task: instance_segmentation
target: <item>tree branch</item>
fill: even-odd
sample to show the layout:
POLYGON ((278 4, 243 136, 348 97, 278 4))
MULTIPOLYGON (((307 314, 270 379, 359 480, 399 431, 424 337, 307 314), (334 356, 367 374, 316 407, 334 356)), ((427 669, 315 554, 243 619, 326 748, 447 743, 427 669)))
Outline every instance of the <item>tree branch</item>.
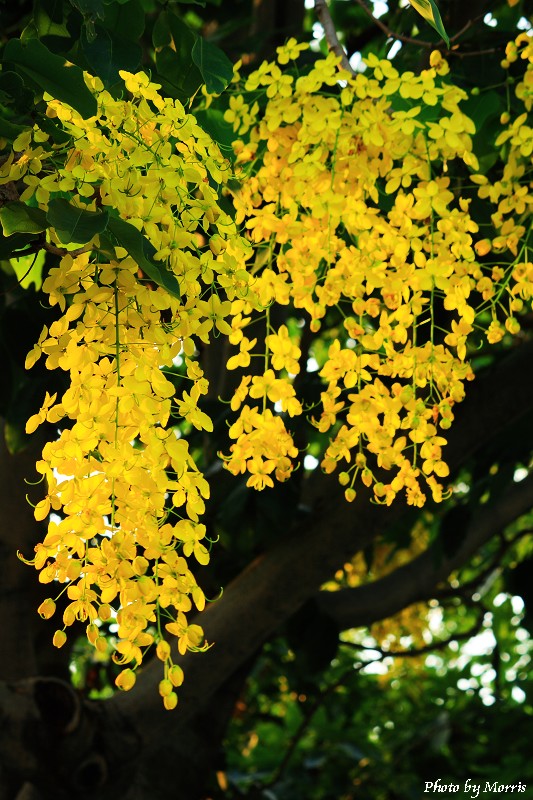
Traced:
POLYGON ((497 503, 484 506, 466 530, 464 540, 457 552, 449 558, 441 558, 439 541, 430 547, 422 554, 385 577, 372 583, 351 589, 345 589, 338 592, 322 592, 317 596, 320 609, 335 620, 341 630, 370 624, 388 618, 413 603, 433 598, 436 586, 471 558, 483 544, 499 533, 519 516, 529 511, 533 505, 533 474, 519 483, 511 485, 497 503))
MULTIPOLYGON (((376 18, 364 0, 356 0, 356 2, 372 21, 388 38, 415 45, 428 49, 440 49, 444 50, 446 56, 465 57, 496 53, 498 48, 493 48, 469 52, 461 52, 453 47, 445 48, 441 42, 432 42, 423 40, 393 31, 379 18, 376 18)), ((474 18, 467 21, 459 31, 454 36, 450 38, 450 45, 454 45, 460 37, 483 17, 483 13, 474 18)))
POLYGON ((434 49, 438 48, 438 43, 425 41, 412 37, 394 32, 388 28, 388 26, 379 18, 375 17, 364 1, 365 0, 356 0, 357 3, 361 8, 373 22, 376 26, 380 28, 387 37, 401 41, 405 43, 411 43, 422 47, 434 49))
MULTIPOLYGON (((168 774, 179 767, 183 788, 176 787, 175 800, 193 800, 187 771, 195 771, 194 746, 208 741, 211 719, 217 716, 218 694, 237 670, 256 654, 262 645, 343 563, 369 544, 389 526, 399 521, 407 509, 400 501, 389 507, 371 504, 369 491, 361 490, 355 503, 346 504, 335 476, 321 475, 310 500, 313 505, 281 542, 248 566, 225 591, 223 597, 198 617, 213 648, 206 653, 174 657, 184 668, 186 679, 180 691, 180 704, 176 713, 166 712, 158 695, 158 684, 162 676, 161 665, 156 659, 140 673, 135 690, 96 704, 100 721, 97 729, 130 732, 138 754, 137 761, 152 800, 168 797, 168 774)), ((533 342, 521 346, 473 385, 450 432, 446 458, 453 471, 511 424, 529 418, 533 405, 533 342)), ((435 582, 443 578, 484 541, 532 504, 533 477, 511 486, 494 509, 484 507, 469 528, 466 539, 453 557, 435 566, 431 550, 385 579, 371 587, 361 587, 357 607, 361 611, 361 596, 373 592, 371 605, 367 601, 359 624, 369 624, 375 616, 374 604, 386 602, 390 591, 400 608, 434 591, 435 582)), ((138 786, 132 786, 130 792, 122 791, 123 800, 145 797, 138 786)), ((90 720, 94 703, 84 705, 90 720)), ((332 593, 330 602, 339 602, 340 593, 332 593)), ((391 614, 390 601, 382 613, 391 614)), ((345 625, 354 625, 353 614, 345 625)), ((345 613, 343 603, 337 613, 345 613)))
MULTIPOLYGON (((314 495, 314 508, 285 540, 252 563, 225 591, 223 597, 198 616, 208 639, 215 646, 205 654, 188 654, 179 660, 185 670, 186 680, 180 694, 180 708, 175 718, 163 711, 156 696, 161 673, 159 663, 150 665, 140 674, 135 691, 112 699, 130 719, 142 720, 143 729, 150 732, 145 742, 148 753, 162 737, 176 736, 178 730, 185 731, 189 720, 209 703, 209 699, 237 668, 248 658, 345 562, 368 544, 382 531, 399 520, 406 510, 399 501, 388 508, 371 504, 369 493, 362 490, 352 505, 345 503, 335 477, 322 475, 314 495)), ((453 471, 508 424, 524 418, 533 408, 533 371, 530 367, 533 354, 533 342, 520 347, 473 386, 450 432, 447 459, 453 471)), ((380 598, 375 588, 361 586, 359 598, 371 595, 373 603, 365 602, 356 624, 366 624, 433 592, 436 581, 441 580, 473 553, 479 545, 531 505, 533 478, 512 486, 495 510, 484 509, 472 524, 466 540, 454 557, 434 567, 432 550, 379 583, 380 598), (396 599, 394 605, 388 599, 388 586, 396 599), (382 610, 376 615, 374 603, 380 603, 382 610)), ((354 624, 353 614, 344 614, 339 592, 325 602, 339 604, 332 612, 348 627, 354 624)), ((362 609, 362 600, 357 600, 357 608, 362 609)))
POLYGON ((347 55, 338 38, 336 30, 327 5, 326 0, 315 0, 315 10, 317 17, 324 30, 326 40, 331 51, 341 58, 341 67, 353 75, 356 74, 348 59, 347 55))
POLYGON ((376 645, 368 646, 368 647, 355 643, 347 641, 342 641, 341 644, 357 651, 371 650, 379 653, 379 657, 362 665, 364 666, 375 661, 381 661, 386 658, 415 658, 446 649, 452 642, 467 641, 478 634, 482 628, 484 616, 484 609, 474 624, 466 631, 454 634, 444 640, 436 640, 427 645, 417 648, 406 650, 387 650, 376 645))

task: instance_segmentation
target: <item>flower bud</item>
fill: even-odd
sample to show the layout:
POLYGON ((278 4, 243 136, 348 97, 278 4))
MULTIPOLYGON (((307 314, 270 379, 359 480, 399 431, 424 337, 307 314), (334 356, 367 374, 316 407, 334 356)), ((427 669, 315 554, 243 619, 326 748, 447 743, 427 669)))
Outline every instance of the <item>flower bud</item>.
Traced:
POLYGON ((53 645, 58 648, 60 648, 65 644, 67 637, 65 632, 61 630, 57 630, 53 637, 53 645))
POLYGON ((183 682, 184 678, 184 674, 182 668, 178 665, 174 665, 169 669, 168 676, 174 687, 179 687, 183 682))
POLYGON ((48 598, 42 602, 38 608, 38 612, 43 619, 48 619, 52 617, 55 612, 56 608, 56 604, 53 599, 48 598))
POLYGON ((172 682, 168 679, 162 679, 159 684, 159 694, 164 698, 169 696, 173 691, 173 686, 172 682))
POLYGON ((158 643, 156 649, 156 655, 161 661, 165 661, 169 658, 171 650, 170 646, 168 642, 163 640, 158 643))
POLYGON ((163 697, 164 706, 166 710, 172 710, 176 708, 178 701, 177 693, 173 692, 167 696, 163 697))
POLYGON ((115 680, 115 683, 118 688, 124 691, 129 691, 135 684, 136 680, 136 676, 132 669, 125 669, 119 674, 115 680))

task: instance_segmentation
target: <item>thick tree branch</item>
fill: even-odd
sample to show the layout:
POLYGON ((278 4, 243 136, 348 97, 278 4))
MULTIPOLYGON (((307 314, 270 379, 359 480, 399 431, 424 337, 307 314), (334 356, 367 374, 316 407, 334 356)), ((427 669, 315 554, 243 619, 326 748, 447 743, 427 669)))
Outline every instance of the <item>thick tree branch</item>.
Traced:
POLYGON ((318 595, 318 602, 321 609, 333 617, 341 630, 368 625, 391 616, 415 602, 429 599, 434 596, 436 587, 454 571, 467 562, 483 544, 499 533, 519 516, 529 511, 533 506, 533 474, 521 482, 510 486, 497 503, 482 507, 465 532, 465 538, 457 552, 451 558, 442 557, 439 550, 440 543, 436 543, 419 556, 380 580, 358 587, 337 592, 323 592, 318 595))

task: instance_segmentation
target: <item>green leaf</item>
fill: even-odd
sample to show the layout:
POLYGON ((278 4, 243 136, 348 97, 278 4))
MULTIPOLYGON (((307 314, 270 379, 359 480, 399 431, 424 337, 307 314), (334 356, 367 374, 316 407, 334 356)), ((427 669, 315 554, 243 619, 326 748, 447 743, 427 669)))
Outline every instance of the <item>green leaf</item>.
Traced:
POLYGON ((56 144, 64 144, 73 140, 71 134, 64 129, 52 119, 42 115, 39 119, 39 127, 52 138, 56 144))
POLYGON ((174 14, 164 11, 159 16, 154 26, 152 37, 154 46, 156 50, 156 65, 166 91, 184 101, 192 97, 198 90, 203 81, 202 75, 193 60, 192 53, 197 37, 191 29, 174 14))
POLYGON ((48 225, 54 228, 60 240, 64 244, 74 243, 79 244, 86 244, 96 235, 104 231, 108 223, 109 215, 107 211, 90 211, 78 208, 61 198, 50 200, 47 215, 48 225))
POLYGON ((155 248, 132 224, 116 217, 110 217, 108 224, 108 229, 115 237, 119 245, 127 251, 146 275, 158 285, 162 287, 175 297, 181 298, 179 283, 173 273, 165 269, 162 264, 154 261, 155 248))
POLYGON ((481 131, 487 121, 494 118, 499 119, 501 113, 506 110, 505 95, 496 91, 485 91, 477 95, 470 95, 461 105, 462 110, 471 118, 475 125, 477 134, 481 131))
POLYGON ((435 0, 409 0, 411 6, 434 28, 444 41, 449 49, 450 46, 450 41, 443 25, 440 13, 434 1, 435 0))
POLYGON ((24 126, 17 125, 10 122, 6 120, 0 119, 0 137, 7 139, 9 141, 13 142, 18 136, 21 133, 25 130, 24 126))
POLYGON ((172 43, 172 35, 169 22, 170 12, 162 11, 158 16, 155 22, 152 33, 152 42, 155 48, 159 49, 163 47, 168 46, 172 43))
POLYGON ((118 37, 101 26, 95 25, 94 38, 90 41, 84 29, 79 41, 81 49, 92 72, 102 79, 107 88, 119 82, 120 78, 118 73, 119 69, 135 73, 140 66, 142 55, 141 47, 136 43, 118 37))
MULTIPOLYGON (((145 30, 146 17, 141 4, 138 0, 127 0, 121 4, 116 2, 112 5, 107 6, 105 18, 102 24, 109 31, 122 39, 127 39, 136 43, 140 40, 145 30)), ((127 67, 122 67, 127 70, 127 67)))
POLYGON ((26 114, 28 110, 33 104, 34 95, 25 85, 21 76, 17 72, 7 70, 0 73, 0 101, 5 104, 13 107, 22 114, 26 114))
POLYGON ((23 251, 27 246, 36 240, 36 235, 32 234, 16 233, 6 237, 0 232, 0 261, 8 259, 17 255, 19 251, 23 251))
POLYGON ((48 226, 45 212, 37 208, 31 207, 20 201, 12 201, 0 208, 0 223, 2 226, 4 236, 8 237, 15 233, 26 233, 35 234, 40 233, 46 230, 48 226))
POLYGON ((97 113, 97 101, 86 85, 80 68, 74 65, 67 66, 63 58, 52 53, 38 39, 30 39, 24 45, 19 39, 11 39, 7 44, 4 50, 4 60, 9 61, 17 66, 26 74, 43 90, 47 92, 55 98, 66 103, 79 112, 84 119, 93 116, 97 113))
POLYGON ((4 425, 4 438, 5 444, 10 455, 15 455, 18 453, 23 451, 29 442, 30 438, 25 432, 23 426, 18 426, 6 421, 4 425))
POLYGON ((54 36, 62 38, 70 38, 70 34, 67 26, 67 21, 63 4, 59 2, 50 2, 46 0, 38 0, 34 6, 33 19, 37 36, 41 39, 46 36, 54 36))
POLYGON ((11 258, 10 262, 19 283, 22 288, 26 289, 33 283, 37 291, 42 285, 42 273, 47 252, 43 249, 38 252, 11 258))
POLYGON ((225 121, 223 111, 212 108, 198 110, 195 114, 197 120, 200 125, 213 139, 221 148, 228 157, 232 159, 235 157, 233 151, 232 144, 236 137, 231 124, 225 121))
POLYGON ((208 92, 218 94, 222 93, 231 81, 233 74, 233 67, 231 62, 222 50, 216 46, 202 38, 198 37, 192 49, 192 58, 194 62, 199 69, 205 83, 208 92))
POLYGON ((103 19, 105 15, 105 9, 102 0, 69 0, 70 4, 82 14, 82 16, 94 19, 96 18, 103 19))

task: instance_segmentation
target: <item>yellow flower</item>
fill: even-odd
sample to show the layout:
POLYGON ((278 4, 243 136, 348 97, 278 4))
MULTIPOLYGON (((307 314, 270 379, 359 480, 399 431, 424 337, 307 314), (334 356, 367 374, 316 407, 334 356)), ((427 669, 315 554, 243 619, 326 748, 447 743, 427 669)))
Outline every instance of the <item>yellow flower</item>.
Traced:
POLYGON ((309 43, 297 43, 297 40, 292 36, 284 45, 276 48, 277 60, 279 64, 284 65, 288 63, 289 61, 298 59, 301 52, 309 48, 309 43))
POLYGON ((297 374, 300 370, 298 360, 300 356, 300 351, 297 345, 293 344, 285 325, 281 325, 277 333, 266 336, 266 343, 272 354, 272 364, 276 370, 286 369, 290 374, 297 374))

